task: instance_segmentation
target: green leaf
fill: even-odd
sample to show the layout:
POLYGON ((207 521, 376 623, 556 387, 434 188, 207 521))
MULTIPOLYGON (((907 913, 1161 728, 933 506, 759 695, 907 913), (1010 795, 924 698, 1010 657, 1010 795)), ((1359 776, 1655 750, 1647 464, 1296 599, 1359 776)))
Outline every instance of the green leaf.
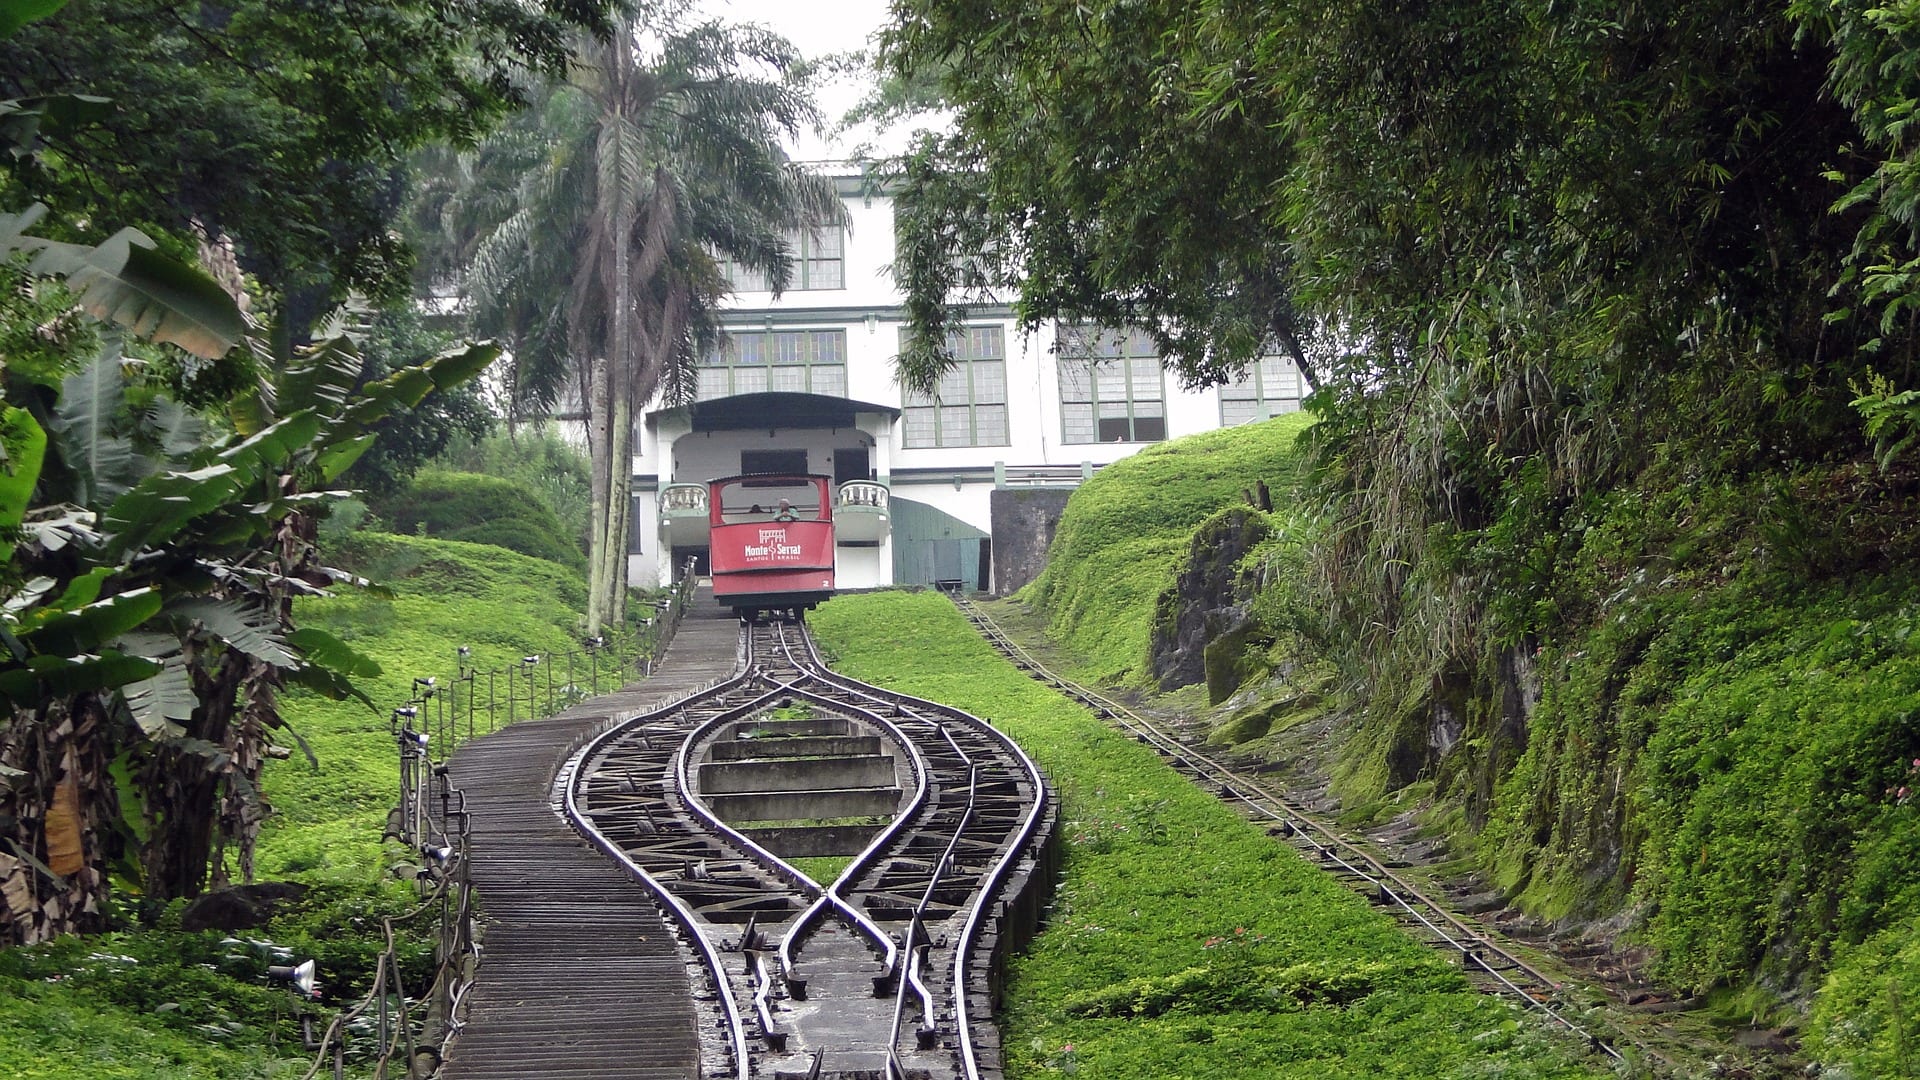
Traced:
POLYGON ((235 498, 243 483, 250 481, 252 476, 224 463, 189 471, 171 471, 150 476, 114 502, 103 515, 101 524, 109 535, 105 546, 108 558, 116 558, 152 542, 164 542, 189 521, 218 509, 235 498))
POLYGON ((92 691, 113 689, 156 675, 162 667, 150 660, 109 651, 97 656, 71 657, 42 656, 31 659, 27 664, 47 694, 62 696, 92 691))
POLYGON ((163 460, 176 461, 184 459, 203 444, 207 434, 206 420, 173 397, 156 398, 146 411, 145 426, 158 445, 159 455, 163 460))
POLYGON ((448 389, 476 377, 497 359, 501 351, 500 345, 488 341, 445 352, 418 365, 400 370, 363 388, 362 395, 348 410, 343 423, 343 433, 356 436, 366 431, 398 407, 412 408, 434 389, 448 389))
POLYGON ((190 678, 181 657, 168 657, 152 677, 124 687, 123 696, 137 724, 149 738, 173 737, 183 733, 183 729, 174 722, 190 720, 199 703, 192 690, 190 678))
POLYGON ((125 382, 120 344, 116 335, 110 335, 93 362, 64 380, 49 431, 59 447, 61 458, 74 475, 76 484, 75 502, 88 506, 103 505, 122 495, 137 481, 140 465, 131 440, 116 430, 125 420, 125 382))
POLYGON ((332 671, 322 668, 308 666, 288 673, 287 678, 289 685, 299 686, 313 691, 333 701, 343 701, 349 698, 359 700, 377 713, 379 710, 370 697, 346 678, 332 671))
POLYGON ((98 567, 71 580, 66 588, 54 604, 55 608, 72 609, 96 602, 106 581, 113 575, 113 569, 105 567, 98 567))
POLYGON ((279 635, 279 621, 267 613, 236 600, 192 600, 177 605, 172 611, 178 616, 200 622, 208 632, 220 638, 230 646, 264 662, 280 668, 293 668, 299 663, 279 635))
POLYGON ((143 337, 173 344, 211 360, 222 356, 245 336, 245 318, 234 301, 206 272, 156 251, 152 240, 133 228, 126 228, 95 248, 44 241, 38 241, 39 253, 28 267, 31 273, 63 277, 82 308, 99 319, 119 325, 143 337))
POLYGON ((280 381, 278 389, 279 408, 288 412, 312 408, 325 415, 337 415, 346 404, 360 380, 364 362, 353 342, 345 337, 336 337, 319 343, 305 352, 296 365, 289 368, 280 381))
POLYGON ((0 101, 0 153, 19 161, 30 159, 37 153, 45 134, 68 132, 101 121, 109 112, 109 99, 87 95, 62 94, 0 101))
POLYGON ((325 425, 323 419, 309 409, 286 417, 238 443, 221 450, 216 459, 237 466, 244 465, 256 471, 264 466, 281 466, 297 452, 312 445, 325 425))
POLYGON ((161 594, 153 587, 143 587, 92 603, 72 611, 53 614, 38 625, 19 634, 20 639, 40 655, 66 657, 97 652, 103 644, 135 629, 160 611, 162 604, 161 594))
POLYGON ((67 0, 0 0, 0 39, 10 37, 28 23, 54 14, 66 5, 67 0))
MULTIPOLYGON (((5 451, 4 465, 0 467, 0 528, 10 532, 21 524, 39 478, 44 459, 46 433, 28 411, 10 406, 0 406, 0 445, 5 451)), ((0 540, 0 562, 10 557, 12 549, 11 541, 0 540)))
POLYGON ((324 482, 330 482, 336 479, 356 462, 376 441, 377 435, 369 433, 337 443, 323 451, 317 456, 316 465, 324 482))

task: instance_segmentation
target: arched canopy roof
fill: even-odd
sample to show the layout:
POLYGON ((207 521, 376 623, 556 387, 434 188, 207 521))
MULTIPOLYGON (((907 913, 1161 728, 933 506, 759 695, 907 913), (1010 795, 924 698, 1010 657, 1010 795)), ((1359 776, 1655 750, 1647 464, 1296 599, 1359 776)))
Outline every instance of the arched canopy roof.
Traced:
POLYGON ((900 416, 900 408, 827 395, 785 392, 767 392, 736 395, 648 413, 648 420, 655 423, 662 414, 690 416, 693 432, 744 430, 772 428, 854 428, 859 413, 878 413, 891 420, 900 416))

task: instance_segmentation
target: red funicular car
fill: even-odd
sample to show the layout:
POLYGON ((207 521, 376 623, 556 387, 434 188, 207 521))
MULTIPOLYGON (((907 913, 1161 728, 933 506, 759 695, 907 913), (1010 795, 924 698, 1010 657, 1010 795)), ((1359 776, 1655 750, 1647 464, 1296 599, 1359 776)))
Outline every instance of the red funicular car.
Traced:
POLYGON ((709 481, 709 553, 714 596, 721 604, 747 616, 764 611, 800 611, 812 608, 833 593, 835 545, 830 477, 819 475, 742 475, 709 481))

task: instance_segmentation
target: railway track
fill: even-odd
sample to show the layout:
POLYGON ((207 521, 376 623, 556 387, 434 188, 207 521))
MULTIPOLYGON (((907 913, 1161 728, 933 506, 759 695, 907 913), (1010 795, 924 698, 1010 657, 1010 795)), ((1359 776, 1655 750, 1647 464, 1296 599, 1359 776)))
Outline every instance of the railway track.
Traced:
POLYGON ((835 675, 821 661, 801 623, 744 624, 733 674, 662 708, 635 717, 591 739, 561 767, 554 801, 577 830, 653 892, 692 955, 702 1035, 702 1076, 994 1078, 1001 1074, 998 1034, 991 1021, 998 958, 1033 929, 1057 856, 1054 808, 1039 770, 1014 743, 978 717, 835 675), (816 881, 794 857, 777 854, 781 836, 809 836, 853 829, 865 843, 832 881, 816 881), (784 791, 764 777, 797 775, 803 761, 815 775, 838 768, 865 785, 784 791))
MULTIPOLYGON (((950 594, 960 611, 983 637, 1019 668, 1088 708, 1092 713, 1160 754, 1171 766, 1283 839, 1311 861, 1392 914, 1416 936, 1433 947, 1456 956, 1468 980, 1481 990, 1516 1000, 1617 1063, 1628 1060, 1614 1042, 1622 1036, 1604 1036, 1572 1018, 1561 984, 1479 927, 1470 923, 1395 872, 1407 867, 1374 852, 1253 777, 1184 742, 1175 732, 1114 700, 1051 672, 962 594, 950 594)), ((1665 1060, 1649 1048, 1636 1044, 1633 1049, 1651 1060, 1665 1060)))

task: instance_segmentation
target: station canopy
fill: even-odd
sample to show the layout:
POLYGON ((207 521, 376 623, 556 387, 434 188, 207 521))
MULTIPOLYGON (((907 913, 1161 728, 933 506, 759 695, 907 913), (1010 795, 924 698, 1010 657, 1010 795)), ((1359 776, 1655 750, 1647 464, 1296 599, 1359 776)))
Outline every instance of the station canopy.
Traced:
POLYGON ((901 410, 896 407, 827 395, 786 392, 764 392, 729 396, 648 414, 650 419, 673 414, 690 415, 694 433, 775 428, 792 429, 855 428, 857 413, 879 413, 891 419, 898 417, 901 410))

